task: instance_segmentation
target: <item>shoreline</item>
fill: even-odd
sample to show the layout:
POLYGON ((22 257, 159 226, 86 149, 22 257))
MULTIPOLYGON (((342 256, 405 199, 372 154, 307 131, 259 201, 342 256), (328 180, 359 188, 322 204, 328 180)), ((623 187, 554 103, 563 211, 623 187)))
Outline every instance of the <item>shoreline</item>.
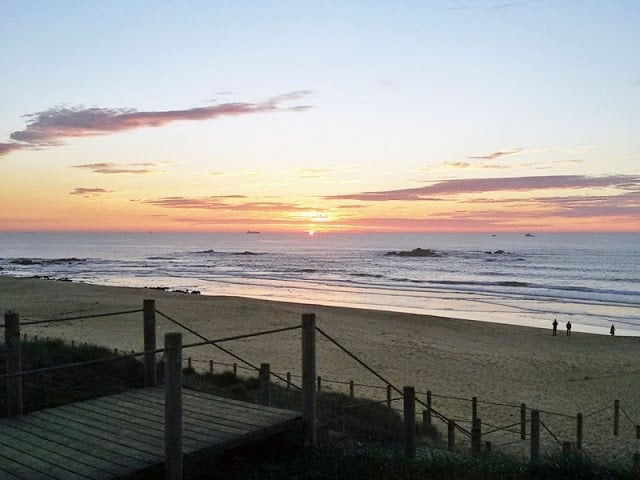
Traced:
MULTIPOLYGON (((640 376, 637 360, 640 338, 598 335, 575 332, 568 338, 561 327, 556 338, 546 329, 434 316, 273 301, 238 297, 195 295, 140 288, 101 286, 72 282, 3 276, 0 280, 0 309, 13 309, 25 320, 48 319, 142 308, 143 298, 155 298, 157 310, 185 324, 211 339, 299 325, 302 313, 315 312, 318 326, 395 385, 414 385, 421 396, 427 389, 434 393, 434 408, 456 418, 469 418, 471 408, 468 399, 476 395, 481 403, 480 414, 484 421, 498 425, 513 423, 520 413, 514 408, 492 406, 489 402, 515 406, 525 403, 530 407, 566 415, 587 414, 612 404, 617 398, 631 419, 640 419, 640 400, 634 387, 640 376), (446 399, 456 396, 464 400, 446 399)), ((96 344, 125 351, 142 350, 142 313, 24 327, 23 333, 96 344)), ((273 372, 300 374, 300 333, 295 331, 231 342, 225 347, 256 365, 268 361, 273 372)), ((346 382, 353 380, 359 385, 381 385, 378 380, 318 334, 318 373, 328 388, 348 393, 348 385, 327 381, 346 382)), ((635 426, 620 424, 633 436, 611 440, 610 410, 585 426, 585 445, 616 445, 616 449, 635 448, 635 426)), ((233 359, 208 345, 184 354, 193 357, 195 367, 207 372, 209 362, 232 363, 233 359)), ((544 421, 567 440, 575 440, 575 421, 557 415, 544 421)), ((158 314, 158 346, 162 345, 163 333, 180 330, 158 314)), ((355 394, 384 399, 385 391, 358 386, 355 394)), ((197 337, 184 332, 183 343, 199 341, 197 337)))

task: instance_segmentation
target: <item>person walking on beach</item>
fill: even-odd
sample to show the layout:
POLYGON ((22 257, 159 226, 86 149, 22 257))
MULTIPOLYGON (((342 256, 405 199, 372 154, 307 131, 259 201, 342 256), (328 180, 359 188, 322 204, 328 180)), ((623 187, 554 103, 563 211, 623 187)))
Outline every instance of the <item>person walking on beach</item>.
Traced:
POLYGON ((571 330, 572 326, 570 321, 568 321, 566 325, 566 335, 569 336, 571 335, 571 330))
POLYGON ((552 325, 553 327, 553 336, 557 336, 557 328, 558 324, 557 319, 554 318, 552 325))
POLYGON ((615 335, 615 327, 612 323, 610 330, 610 335, 613 336, 615 335))

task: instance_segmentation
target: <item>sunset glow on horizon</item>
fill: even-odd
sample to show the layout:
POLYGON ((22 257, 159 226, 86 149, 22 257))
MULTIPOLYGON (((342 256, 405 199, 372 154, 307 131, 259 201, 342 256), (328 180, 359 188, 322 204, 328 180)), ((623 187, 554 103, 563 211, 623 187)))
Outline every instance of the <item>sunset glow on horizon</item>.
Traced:
POLYGON ((640 6, 637 2, 465 1, 323 4, 297 3, 187 2, 183 5, 57 2, 32 4, 8 0, 0 3, 0 43, 3 47, 3 107, 0 116, 0 231, 294 232, 304 234, 384 232, 640 232, 640 71, 638 64, 640 6))

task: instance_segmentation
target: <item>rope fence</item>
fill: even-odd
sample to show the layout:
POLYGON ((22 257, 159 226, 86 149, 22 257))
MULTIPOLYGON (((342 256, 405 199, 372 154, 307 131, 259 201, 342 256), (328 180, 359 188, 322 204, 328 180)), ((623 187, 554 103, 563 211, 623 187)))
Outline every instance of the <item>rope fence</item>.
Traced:
MULTIPOLYGON (((347 411, 386 403, 390 412, 404 415, 407 423, 407 398, 413 405, 409 411, 415 423, 416 405, 423 407, 423 424, 425 433, 433 417, 447 425, 449 440, 449 449, 453 451, 452 440, 454 430, 471 439, 472 451, 478 452, 482 426, 488 429, 481 434, 485 436, 501 433, 519 435, 519 439, 497 443, 495 447, 504 448, 523 443, 530 437, 533 445, 533 433, 529 434, 524 430, 528 424, 533 431, 533 417, 527 420, 527 412, 536 412, 538 426, 542 427, 553 441, 564 448, 569 442, 559 440, 573 435, 572 429, 577 428, 577 448, 582 450, 582 421, 613 409, 610 404, 584 415, 572 415, 560 412, 534 409, 523 404, 519 405, 452 395, 439 394, 428 391, 417 392, 411 387, 406 387, 402 391, 379 372, 353 353, 321 328, 315 326, 315 330, 327 341, 336 347, 381 382, 382 385, 339 380, 317 376, 317 394, 322 393, 321 385, 349 386, 350 398, 355 398, 354 387, 382 391, 386 390, 386 399, 372 400, 343 405, 340 412, 331 413, 337 421, 347 411), (454 402, 467 402, 472 404, 472 418, 455 418, 444 414, 432 407, 432 399, 454 402), (505 413, 500 408, 520 410, 520 420, 500 427, 501 422, 515 416, 513 413, 505 413), (493 422, 481 422, 478 413, 478 405, 486 406, 481 413, 492 414, 493 422), (569 425, 545 418, 547 424, 539 418, 540 414, 576 422, 569 425), (405 401, 404 409, 394 407, 400 399, 405 401), (407 388, 411 388, 413 393, 407 395, 407 388), (400 395, 392 397, 391 391, 400 395), (427 399, 416 398, 417 394, 427 399), (469 429, 462 426, 469 424, 469 429)), ((153 307, 155 323, 155 314, 198 338, 199 341, 183 344, 182 351, 210 345, 239 362, 231 363, 188 357, 182 357, 192 369, 192 363, 207 364, 212 374, 214 365, 233 368, 234 376, 238 369, 250 372, 260 372, 262 382, 263 366, 267 366, 267 382, 270 377, 298 390, 303 389, 290 380, 302 380, 304 376, 287 372, 271 372, 267 364, 257 365, 219 344, 304 329, 302 324, 212 339, 153 307)), ((38 374, 55 373, 63 370, 145 357, 145 361, 167 351, 163 348, 146 348, 140 352, 120 353, 114 348, 114 355, 106 357, 1 374, 0 381, 38 374)), ((146 302, 144 309, 123 310, 116 312, 21 322, 20 326, 37 325, 140 313, 148 314, 146 302)), ((640 439, 640 427, 626 410, 621 408, 617 399, 614 410, 614 436, 618 435, 618 419, 620 410, 630 424, 636 427, 636 439, 640 439)), ((505 436, 496 435, 496 440, 504 440, 505 436)), ((371 427, 386 431, 378 424, 371 427)), ((489 450, 491 442, 486 442, 485 448, 489 450)), ((323 397, 318 395, 317 401, 322 403, 323 397)), ((460 407, 455 410, 449 410, 459 414, 460 407)), ((537 431, 537 443, 541 439, 537 431)), ((8 320, 2 326, 6 329, 8 320)))

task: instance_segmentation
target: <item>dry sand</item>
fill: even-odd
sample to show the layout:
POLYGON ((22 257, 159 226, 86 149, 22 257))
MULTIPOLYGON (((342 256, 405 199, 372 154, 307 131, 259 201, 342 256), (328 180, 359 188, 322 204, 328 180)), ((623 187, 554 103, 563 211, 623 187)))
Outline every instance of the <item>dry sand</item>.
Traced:
MULTIPOLYGON (((606 407, 604 412, 584 418, 584 447, 592 455, 609 460, 630 461, 632 452, 639 450, 640 440, 635 439, 635 423, 640 423, 640 400, 638 384, 640 377, 640 338, 574 333, 568 338, 561 327, 556 338, 550 330, 410 314, 276 302, 235 297, 201 296, 147 289, 112 287, 39 279, 20 279, 0 275, 0 309, 17 311, 23 321, 46 319, 141 308, 143 298, 155 298, 157 309, 212 339, 299 324, 301 313, 315 312, 317 325, 397 386, 414 385, 421 399, 428 389, 434 394, 433 407, 467 427, 471 412, 470 401, 441 398, 447 396, 479 399, 479 415, 486 424, 501 426, 519 422, 519 409, 483 402, 518 405, 571 415, 581 412, 586 415, 606 407), (612 436, 613 402, 618 398, 623 408, 619 438, 612 436)), ((23 333, 94 343, 122 350, 142 350, 142 313, 123 316, 72 321, 41 326, 23 326, 23 333)), ((300 330, 226 343, 225 347, 256 365, 269 361, 272 371, 300 373, 300 330)), ((349 386, 327 380, 382 386, 381 382, 319 335, 318 340, 318 374, 323 377, 323 386, 346 392, 349 386)), ((575 441, 575 419, 543 412, 542 420, 560 440, 575 441)), ((194 358, 194 366, 206 371, 209 359, 223 363, 233 363, 233 359, 210 346, 184 352, 194 358)), ((528 442, 519 442, 516 434, 494 433, 484 439, 494 441, 494 446, 510 443, 498 449, 525 454, 528 442)), ((158 316, 158 346, 165 332, 181 330, 158 316)), ((385 390, 356 386, 356 394, 384 398, 385 390)), ((543 448, 550 452, 561 448, 543 428, 543 448)), ((185 332, 184 343, 198 341, 196 337, 185 332)))

